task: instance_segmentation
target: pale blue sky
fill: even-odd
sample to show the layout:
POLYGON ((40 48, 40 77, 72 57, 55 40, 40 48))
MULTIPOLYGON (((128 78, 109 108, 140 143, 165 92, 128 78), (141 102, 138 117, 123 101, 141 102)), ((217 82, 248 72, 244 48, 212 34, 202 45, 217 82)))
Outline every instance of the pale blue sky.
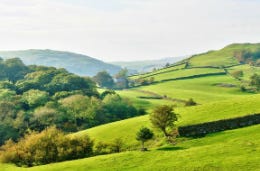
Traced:
POLYGON ((207 51, 213 49, 218 49, 230 43, 237 42, 260 42, 260 0, 147 0, 0 0, 0 50, 31 49, 51 49, 72 51, 92 56, 106 61, 155 59, 172 56, 179 56, 207 51))

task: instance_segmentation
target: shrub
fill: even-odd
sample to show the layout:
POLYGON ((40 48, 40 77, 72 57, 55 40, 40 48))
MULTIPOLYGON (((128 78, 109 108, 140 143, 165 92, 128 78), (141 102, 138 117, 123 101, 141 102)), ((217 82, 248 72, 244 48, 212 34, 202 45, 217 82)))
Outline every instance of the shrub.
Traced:
POLYGON ((58 130, 54 127, 51 127, 39 133, 33 132, 26 135, 17 142, 19 143, 15 143, 10 140, 6 141, 5 145, 1 146, 1 161, 7 163, 14 163, 19 166, 32 166, 44 164, 72 159, 76 159, 86 157, 92 155, 93 142, 88 136, 82 137, 69 137, 64 135, 64 133, 58 130))
POLYGON ((197 105, 197 104, 191 97, 189 100, 185 102, 185 106, 193 106, 197 105))
POLYGON ((144 127, 140 129, 136 134, 136 140, 141 141, 142 145, 142 146, 141 150, 144 151, 148 150, 144 147, 144 143, 149 140, 153 138, 154 134, 153 133, 149 128, 144 127))
POLYGON ((95 153, 98 154, 104 154, 117 153, 122 151, 123 149, 124 143, 122 139, 121 138, 117 138, 115 139, 111 142, 101 142, 101 141, 96 144, 95 149, 95 153))

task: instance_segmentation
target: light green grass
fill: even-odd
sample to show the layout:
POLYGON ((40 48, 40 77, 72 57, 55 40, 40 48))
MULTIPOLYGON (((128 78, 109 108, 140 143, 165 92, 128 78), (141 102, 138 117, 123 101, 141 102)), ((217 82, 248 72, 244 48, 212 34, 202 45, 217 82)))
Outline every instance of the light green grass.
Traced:
POLYGON ((249 114, 253 114, 260 113, 260 94, 256 94, 258 95, 252 95, 244 96, 237 98, 221 101, 213 102, 202 105, 192 107, 188 107, 178 108, 175 111, 181 115, 180 122, 179 120, 178 125, 190 125, 200 123, 213 121, 218 120, 231 118, 236 117, 244 116, 249 114))
POLYGON ((148 110, 152 110, 155 106, 166 104, 173 105, 181 105, 181 104, 164 99, 143 99, 139 97, 150 97, 152 96, 146 93, 134 90, 128 89, 130 90, 126 90, 116 91, 116 93, 117 93, 121 96, 125 98, 131 99, 130 100, 133 104, 135 106, 138 108, 143 108, 148 110))
POLYGON ((136 79, 140 78, 141 76, 141 78, 152 77, 158 74, 158 75, 164 73, 171 72, 169 73, 177 71, 184 68, 184 64, 182 65, 174 66, 166 68, 161 69, 151 72, 143 74, 133 76, 129 77, 129 78, 133 80, 136 79))
POLYGON ((248 50, 255 51, 255 50, 260 48, 260 44, 251 44, 247 43, 249 44, 233 44, 226 47, 220 50, 215 51, 211 51, 207 53, 197 55, 189 59, 189 62, 191 66, 228 66, 236 64, 238 64, 238 61, 232 56, 234 56, 234 52, 239 50, 248 50))
MULTIPOLYGON (((176 124, 179 126, 194 124, 224 119, 242 116, 248 115, 249 114, 260 113, 260 95, 250 95, 252 96, 247 96, 236 99, 232 99, 224 101, 216 102, 209 103, 192 107, 180 107, 175 110, 180 116, 179 122, 176 124)), ((148 115, 144 115, 146 116, 142 116, 124 120, 99 126, 79 132, 73 135, 81 136, 85 134, 89 135, 97 141, 111 141, 116 138, 121 138, 125 141, 127 145, 134 147, 139 143, 135 139, 135 134, 142 126, 146 126, 151 127, 148 115)), ((152 143, 155 144, 156 142, 152 143)))
POLYGON ((253 126, 209 135, 203 138, 190 140, 178 144, 174 147, 170 146, 161 147, 160 149, 156 149, 146 152, 139 152, 137 151, 93 157, 89 158, 52 164, 25 169, 18 168, 12 165, 0 164, 1 171, 18 171, 23 170, 36 171, 56 171, 60 170, 67 171, 75 170, 79 171, 92 170, 148 170, 146 171, 159 170, 179 170, 200 171, 205 170, 238 171, 259 171, 260 169, 259 163, 260 157, 259 153, 260 149, 260 133, 259 135, 260 125, 253 126))
POLYGON ((154 92, 161 95, 167 95, 168 97, 181 99, 186 100, 190 98, 193 98, 196 102, 201 103, 205 103, 215 101, 223 100, 236 97, 238 98, 247 94, 240 91, 239 85, 241 83, 232 77, 227 75, 220 75, 218 76, 210 76, 191 79, 180 80, 164 82, 163 83, 146 86, 141 87, 137 88, 137 89, 149 91, 154 92), (238 87, 226 87, 218 86, 218 84, 222 84, 223 83, 233 84, 237 86, 238 87))
POLYGON ((146 77, 148 80, 151 77, 155 78, 154 79, 154 81, 160 81, 169 79, 173 79, 182 77, 186 77, 196 75, 206 74, 210 74, 224 72, 224 70, 223 69, 207 68, 194 68, 190 69, 185 69, 173 71, 171 72, 161 73, 157 75, 146 77))
POLYGON ((243 74, 242 79, 248 81, 249 81, 251 76, 256 73, 257 74, 259 74, 260 76, 260 67, 257 67, 251 66, 247 64, 245 65, 241 65, 229 68, 228 70, 230 74, 231 73, 232 75, 232 72, 237 71, 243 71, 243 74))

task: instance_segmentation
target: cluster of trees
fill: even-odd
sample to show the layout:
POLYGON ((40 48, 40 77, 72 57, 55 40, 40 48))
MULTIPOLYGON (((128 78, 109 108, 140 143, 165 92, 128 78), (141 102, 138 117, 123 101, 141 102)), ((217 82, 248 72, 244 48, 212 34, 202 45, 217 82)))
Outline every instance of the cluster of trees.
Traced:
POLYGON ((104 71, 98 72, 93 78, 94 81, 101 87, 111 89, 124 89, 129 87, 128 72, 128 70, 126 69, 121 69, 114 77, 114 79, 108 72, 104 71))
POLYGON ((82 158, 87 157, 93 155, 93 141, 88 136, 84 136, 78 137, 67 136, 62 132, 54 127, 51 127, 39 133, 33 132, 26 134, 24 138, 21 138, 18 144, 11 140, 6 141, 6 142, 1 148, 0 158, 2 162, 9 163, 14 163, 19 166, 32 166, 67 160, 82 158))
POLYGON ((154 77, 147 78, 147 79, 140 77, 140 78, 133 80, 131 83, 132 86, 137 86, 142 85, 140 86, 147 85, 154 83, 154 77))
MULTIPOLYGON (((14 141, 10 139, 5 142, 5 144, 0 147, 0 158, 1 162, 10 163, 14 163, 19 166, 33 166, 68 160, 77 159, 97 155, 104 154, 121 152, 124 148, 125 145, 122 139, 118 138, 115 139, 111 142, 101 142, 95 143, 91 138, 86 135, 76 136, 71 135, 67 135, 62 131, 54 126, 46 127, 42 132, 30 131, 26 133, 24 137, 20 138, 18 142, 14 142, 14 141)), ((178 135, 175 128, 175 123, 178 119, 178 115, 173 111, 173 107, 168 105, 163 105, 155 108, 150 115, 150 120, 154 128, 162 132, 167 139, 167 141, 172 143, 174 138, 178 135)), ((141 151, 146 151, 147 149, 144 145, 145 142, 153 138, 154 134, 152 130, 143 126, 136 134, 136 140, 140 141, 142 145, 141 151)), ((74 103, 80 103, 78 101, 74 103)), ((77 107, 74 109, 77 110, 77 107)))
POLYGON ((10 138, 15 141, 26 133, 32 130, 37 131, 41 131, 50 126, 54 126, 66 132, 71 132, 81 130, 101 124, 132 117, 141 114, 128 100, 122 98, 114 92, 107 91, 101 94, 96 91, 96 84, 90 77, 81 77, 68 72, 64 69, 57 69, 52 67, 36 66, 25 66, 19 58, 14 59, 0 60, 0 145, 10 138))
POLYGON ((260 49, 258 49, 254 51, 246 50, 235 51, 234 54, 234 56, 239 62, 244 64, 245 63, 252 64, 250 65, 260 66, 260 49))

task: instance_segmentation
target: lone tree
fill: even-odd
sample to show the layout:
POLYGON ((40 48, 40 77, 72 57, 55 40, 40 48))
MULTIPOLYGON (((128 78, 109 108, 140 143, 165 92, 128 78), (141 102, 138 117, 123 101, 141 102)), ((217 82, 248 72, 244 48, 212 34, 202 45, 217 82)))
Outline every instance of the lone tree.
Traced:
POLYGON ((153 133, 149 128, 144 127, 142 128, 137 132, 136 136, 136 140, 141 141, 142 145, 141 151, 142 149, 142 151, 146 151, 148 149, 144 147, 144 143, 149 140, 153 138, 154 134, 153 133))
POLYGON ((162 131, 165 136, 165 137, 169 137, 170 135, 171 134, 167 132, 168 128, 173 128, 174 126, 174 121, 175 123, 178 119, 178 115, 173 111, 173 106, 165 105, 160 106, 156 107, 150 115, 150 120, 152 124, 155 128, 157 128, 162 131))

